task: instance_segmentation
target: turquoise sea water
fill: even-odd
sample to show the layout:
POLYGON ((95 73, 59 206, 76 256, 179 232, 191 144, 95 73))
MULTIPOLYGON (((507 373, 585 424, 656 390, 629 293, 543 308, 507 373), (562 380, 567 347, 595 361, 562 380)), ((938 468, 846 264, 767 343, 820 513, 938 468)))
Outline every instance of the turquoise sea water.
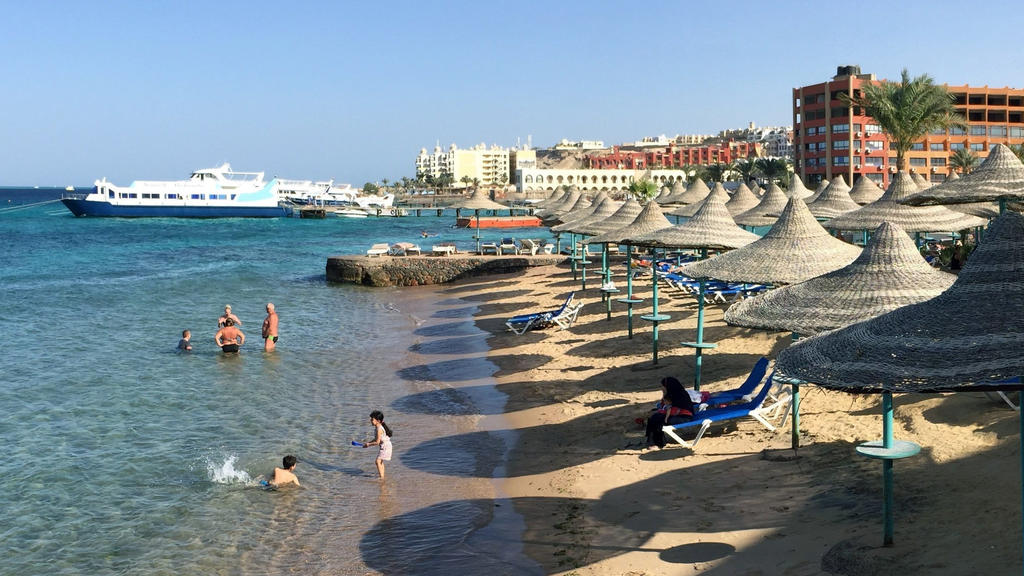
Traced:
MULTIPOLYGON (((449 229, 454 217, 341 219, 207 220, 75 218, 59 203, 22 207, 54 197, 57 192, 0 189, 0 325, 5 335, 0 383, 0 437, 4 438, 6 471, 0 478, 0 555, 4 573, 39 574, 383 574, 443 573, 473 563, 483 570, 490 561, 532 572, 513 543, 502 542, 500 555, 489 552, 487 526, 492 511, 465 504, 493 497, 493 485, 479 475, 433 474, 402 466, 403 449, 465 431, 475 423, 464 417, 401 413, 390 407, 405 396, 443 385, 416 350, 430 350, 431 359, 480 358, 486 349, 482 334, 472 326, 472 307, 452 296, 439 302, 434 289, 374 289, 326 284, 323 271, 329 255, 364 252, 374 242, 456 240, 463 249, 473 246, 472 231, 449 229), (373 451, 353 448, 350 440, 370 438, 369 411, 381 408, 395 431, 395 453, 386 483, 376 480, 373 451), (223 356, 212 340, 224 304, 231 304, 248 338, 240 356, 223 356), (288 453, 298 455, 302 488, 267 492, 256 482, 288 453), (266 302, 275 302, 281 321, 278 351, 265 355, 259 333, 266 302), (401 542, 387 536, 408 512, 427 508, 445 513, 436 519, 413 515, 420 526, 396 526, 401 542), (174 349, 184 328, 192 330, 193 353, 180 354, 174 349), (456 327, 459 345, 446 349, 444 335, 456 327), (419 239, 422 229, 440 237, 419 239)), ((499 465, 490 454, 438 455, 436 466, 499 465)), ((475 377, 483 382, 494 368, 480 359, 475 377)))

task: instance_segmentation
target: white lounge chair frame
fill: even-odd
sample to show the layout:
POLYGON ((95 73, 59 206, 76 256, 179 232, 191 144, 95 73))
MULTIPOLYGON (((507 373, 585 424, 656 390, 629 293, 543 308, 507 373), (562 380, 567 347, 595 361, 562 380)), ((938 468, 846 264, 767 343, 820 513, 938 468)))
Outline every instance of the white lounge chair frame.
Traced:
POLYGON ((380 257, 388 253, 390 249, 389 245, 385 243, 379 243, 377 244, 373 244, 370 249, 367 250, 366 255, 369 257, 380 257))
MULTIPOLYGON (((754 418, 770 431, 774 431, 778 428, 784 426, 790 411, 792 396, 789 385, 778 381, 773 381, 768 396, 775 396, 771 403, 762 402, 760 406, 749 411, 746 415, 754 418), (768 420, 778 418, 780 409, 782 412, 781 421, 775 424, 768 420)), ((690 441, 684 440, 680 435, 681 430, 677 430, 671 425, 663 426, 663 432, 684 447, 694 449, 706 432, 716 420, 706 419, 700 424, 697 434, 694 439, 690 441)), ((727 420, 719 420, 716 422, 736 421, 745 417, 738 416, 727 420)), ((694 418, 699 419, 700 412, 694 418)))

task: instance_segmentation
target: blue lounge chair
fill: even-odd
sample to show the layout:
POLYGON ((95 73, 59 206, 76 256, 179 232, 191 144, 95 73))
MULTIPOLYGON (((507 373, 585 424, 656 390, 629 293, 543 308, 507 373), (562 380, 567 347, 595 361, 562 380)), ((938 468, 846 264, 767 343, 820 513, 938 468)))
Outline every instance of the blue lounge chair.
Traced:
POLYGON ((516 334, 520 335, 531 329, 539 329, 557 325, 563 329, 570 327, 575 320, 583 304, 574 302, 574 292, 572 292, 560 308, 554 310, 516 316, 506 321, 506 326, 516 334))
POLYGON ((705 403, 710 406, 714 406, 736 402, 741 400, 746 401, 751 400, 753 395, 759 384, 763 383, 769 362, 768 358, 762 357, 755 364, 747 378, 738 388, 716 392, 712 392, 705 403))
POLYGON ((773 381, 775 373, 773 372, 764 383, 756 396, 749 401, 720 408, 710 408, 699 412, 689 421, 663 426, 663 432, 686 448, 693 449, 713 423, 752 417, 773 432, 776 428, 765 416, 771 417, 777 414, 780 409, 788 407, 791 395, 783 394, 771 404, 766 406, 765 401, 771 388, 775 385, 773 381), (698 428, 698 433, 692 441, 686 441, 679 435, 682 431, 691 428, 698 428))

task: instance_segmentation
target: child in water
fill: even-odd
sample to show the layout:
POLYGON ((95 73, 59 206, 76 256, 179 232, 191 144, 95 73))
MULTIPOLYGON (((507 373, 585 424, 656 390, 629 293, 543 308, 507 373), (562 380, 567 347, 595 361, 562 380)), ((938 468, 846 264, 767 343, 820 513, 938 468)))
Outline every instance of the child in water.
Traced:
POLYGON ((293 484, 300 486, 299 480, 294 473, 297 463, 297 458, 292 455, 285 455, 282 460, 282 468, 275 468, 270 480, 261 480, 260 484, 265 487, 274 488, 289 484, 293 484))
POLYGON ((373 411, 370 415, 371 424, 375 427, 375 439, 370 442, 365 442, 362 444, 364 448, 374 445, 380 446, 376 464, 380 478, 385 478, 385 461, 390 461, 392 454, 392 446, 390 438, 392 435, 392 431, 384 421, 384 417, 381 411, 373 411))

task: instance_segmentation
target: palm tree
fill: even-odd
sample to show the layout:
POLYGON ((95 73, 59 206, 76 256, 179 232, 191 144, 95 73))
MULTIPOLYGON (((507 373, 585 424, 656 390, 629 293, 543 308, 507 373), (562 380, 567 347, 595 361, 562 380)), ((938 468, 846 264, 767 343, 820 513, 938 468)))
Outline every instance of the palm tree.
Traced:
POLYGON ((906 153, 916 141, 932 130, 954 127, 967 128, 967 122, 954 108, 954 96, 942 86, 936 85, 931 77, 926 74, 911 79, 907 69, 902 69, 900 82, 884 81, 878 84, 864 83, 861 88, 861 95, 851 97, 844 93, 839 98, 848 105, 863 108, 864 114, 873 118, 888 136, 891 148, 897 151, 897 169, 907 170, 906 153))
POLYGON ((709 179, 714 182, 719 182, 724 180, 730 170, 730 165, 718 162, 707 166, 706 173, 709 179))
POLYGON ((1009 145, 1009 149, 1016 155, 1018 159, 1024 162, 1024 144, 1012 144, 1014 145, 1009 145))
POLYGON ((631 182, 628 189, 630 194, 641 204, 645 204, 657 194, 659 190, 656 184, 650 180, 643 178, 645 179, 635 180, 631 182))
POLYGON ((758 163, 760 160, 749 159, 738 160, 735 164, 735 170, 741 174, 743 182, 749 182, 758 171, 758 163))
POLYGON ((771 181, 778 181, 784 186, 788 185, 790 169, 790 164, 788 158, 761 158, 756 161, 759 174, 771 181))
POLYGON ((978 158, 972 151, 965 148, 959 148, 949 158, 950 167, 961 172, 961 174, 967 174, 971 172, 978 162, 978 158))

